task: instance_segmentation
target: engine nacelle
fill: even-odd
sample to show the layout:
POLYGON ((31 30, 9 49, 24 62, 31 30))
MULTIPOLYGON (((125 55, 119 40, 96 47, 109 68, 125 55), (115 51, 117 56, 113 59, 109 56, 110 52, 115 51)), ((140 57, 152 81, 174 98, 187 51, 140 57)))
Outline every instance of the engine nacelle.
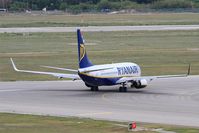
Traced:
POLYGON ((148 84, 147 80, 145 79, 141 79, 139 80, 138 80, 134 82, 133 81, 133 86, 137 89, 143 88, 147 86, 148 84))

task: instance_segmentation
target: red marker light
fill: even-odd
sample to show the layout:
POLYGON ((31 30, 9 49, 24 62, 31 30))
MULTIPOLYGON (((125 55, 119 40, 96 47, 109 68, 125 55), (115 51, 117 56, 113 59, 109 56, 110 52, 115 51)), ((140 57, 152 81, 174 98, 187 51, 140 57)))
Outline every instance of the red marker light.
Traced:
POLYGON ((136 129, 137 125, 136 127, 136 122, 130 122, 128 126, 128 130, 131 131, 135 129, 136 129))
POLYGON ((136 122, 132 122, 132 129, 135 129, 136 127, 136 122))

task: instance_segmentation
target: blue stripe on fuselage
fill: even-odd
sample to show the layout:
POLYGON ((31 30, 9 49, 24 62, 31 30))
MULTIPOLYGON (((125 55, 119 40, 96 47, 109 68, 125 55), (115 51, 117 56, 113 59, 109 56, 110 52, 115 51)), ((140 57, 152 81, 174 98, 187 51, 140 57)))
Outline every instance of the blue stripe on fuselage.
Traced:
POLYGON ((107 86, 116 85, 116 81, 120 79, 121 78, 101 78, 93 77, 82 74, 79 73, 79 75, 84 82, 92 86, 107 86))

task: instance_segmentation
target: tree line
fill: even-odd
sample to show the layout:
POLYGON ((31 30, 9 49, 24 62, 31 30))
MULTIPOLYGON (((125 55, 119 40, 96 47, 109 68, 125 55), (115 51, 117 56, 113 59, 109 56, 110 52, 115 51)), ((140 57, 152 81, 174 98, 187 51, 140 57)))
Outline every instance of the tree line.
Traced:
POLYGON ((0 0, 0 8, 5 8, 11 11, 15 11, 36 10, 43 10, 41 9, 45 8, 48 10, 53 10, 74 11, 85 12, 90 11, 112 11, 126 9, 143 9, 147 8, 152 9, 161 9, 182 8, 198 8, 199 6, 199 0, 0 0))

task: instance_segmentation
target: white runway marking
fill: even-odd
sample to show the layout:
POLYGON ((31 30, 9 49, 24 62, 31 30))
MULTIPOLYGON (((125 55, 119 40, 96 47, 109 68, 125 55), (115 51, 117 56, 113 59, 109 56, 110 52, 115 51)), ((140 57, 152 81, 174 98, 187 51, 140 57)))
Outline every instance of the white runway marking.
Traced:
POLYGON ((7 90, 3 89, 2 91, 0 88, 0 93, 3 92, 10 92, 14 91, 12 92, 17 91, 24 91, 24 89, 19 89, 7 90))
POLYGON ((102 115, 109 115, 113 113, 111 112, 92 112, 88 113, 76 114, 78 116, 85 116, 83 117, 88 116, 102 115))

